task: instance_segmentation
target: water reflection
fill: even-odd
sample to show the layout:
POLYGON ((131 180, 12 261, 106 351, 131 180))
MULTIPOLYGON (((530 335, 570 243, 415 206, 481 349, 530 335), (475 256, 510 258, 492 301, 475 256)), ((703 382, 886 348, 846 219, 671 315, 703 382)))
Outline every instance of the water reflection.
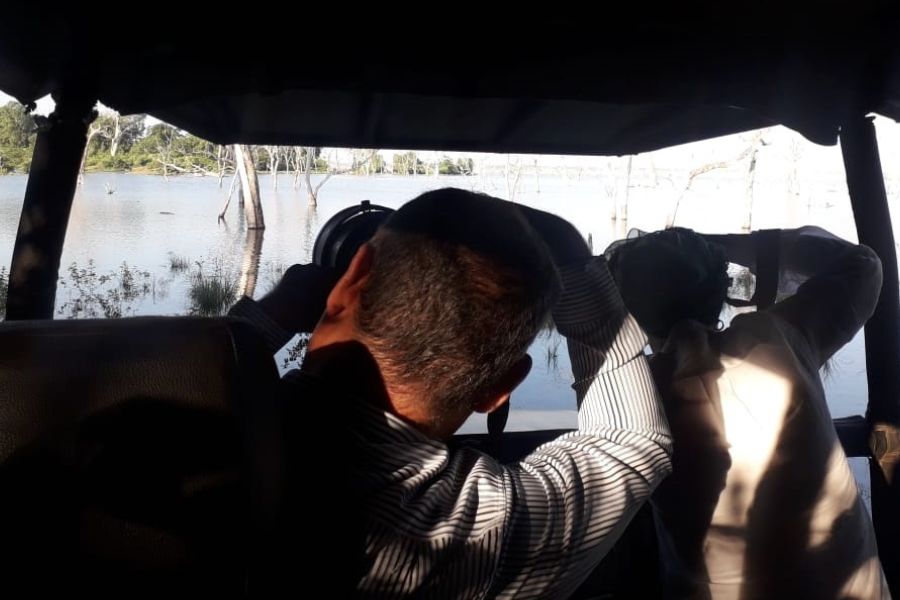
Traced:
POLYGON ((264 230, 260 229, 248 229, 245 244, 240 271, 241 273, 237 293, 238 297, 245 296, 254 297, 256 293, 257 283, 259 272, 260 260, 262 253, 264 230))
POLYGON ((307 263, 311 261, 315 239, 319 229, 318 210, 316 206, 311 205, 307 207, 305 219, 303 219, 303 224, 301 240, 301 246, 302 256, 300 260, 301 263, 307 263))

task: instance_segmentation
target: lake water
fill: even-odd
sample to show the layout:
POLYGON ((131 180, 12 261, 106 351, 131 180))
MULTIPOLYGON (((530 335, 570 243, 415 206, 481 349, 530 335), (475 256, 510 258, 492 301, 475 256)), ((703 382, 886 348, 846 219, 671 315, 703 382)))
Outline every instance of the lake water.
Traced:
MULTIPOLYGON (((229 273, 239 278, 244 260, 246 235, 240 212, 233 204, 224 222, 216 220, 228 188, 227 178, 221 188, 215 178, 185 177, 165 179, 157 176, 105 173, 87 175, 75 198, 60 273, 67 285, 60 286, 56 303, 60 319, 68 316, 75 293, 66 268, 74 263, 83 269, 92 260, 97 276, 116 270, 123 262, 148 274, 150 292, 140 295, 124 305, 125 315, 183 315, 191 309, 188 294, 192 273, 229 273), (172 255, 187 259, 190 268, 179 273, 169 268, 172 255)), ((289 264, 309 261, 312 245, 319 228, 338 210, 364 199, 395 208, 423 191, 449 185, 507 195, 506 181, 500 177, 444 177, 348 176, 334 177, 322 187, 317 209, 309 209, 305 190, 293 189, 291 176, 280 175, 278 189, 274 191, 270 175, 260 177, 266 226, 263 238, 256 297, 266 292, 289 264)), ((634 170, 627 225, 609 218, 614 211, 608 180, 598 177, 531 176, 518 181, 516 201, 559 214, 574 223, 592 242, 596 254, 632 226, 650 230, 664 226, 672 202, 665 200, 667 186, 653 185, 647 175, 634 170)), ((564 341, 554 332, 540 335, 531 352, 535 365, 531 375, 513 396, 512 428, 555 427, 574 423, 570 367, 564 341)), ((756 200, 753 220, 768 225, 794 226, 807 222, 822 225, 839 234, 855 240, 847 197, 840 203, 837 189, 813 206, 793 207, 756 200)), ((862 334, 836 356, 832 373, 826 379, 830 406, 835 417, 863 413, 867 401, 862 334)), ((742 219, 740 208, 718 200, 730 183, 727 177, 707 186, 698 186, 680 203, 678 223, 707 231, 739 231, 742 219)), ((0 264, 9 264, 26 181, 23 176, 0 177, 0 264)))

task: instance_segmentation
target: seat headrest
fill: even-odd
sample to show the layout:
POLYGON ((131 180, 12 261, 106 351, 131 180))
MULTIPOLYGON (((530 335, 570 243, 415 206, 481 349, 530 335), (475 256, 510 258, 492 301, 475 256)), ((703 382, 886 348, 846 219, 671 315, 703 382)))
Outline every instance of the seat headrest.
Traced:
POLYGON ((172 318, 137 318, 116 320, 15 322, 0 325, 0 490, 0 530, 4 570, 32 591, 41 587, 103 591, 127 582, 122 591, 190 589, 233 591, 245 585, 252 486, 246 449, 249 430, 262 424, 260 418, 245 418, 246 408, 273 402, 277 373, 270 354, 250 325, 235 319, 172 318))

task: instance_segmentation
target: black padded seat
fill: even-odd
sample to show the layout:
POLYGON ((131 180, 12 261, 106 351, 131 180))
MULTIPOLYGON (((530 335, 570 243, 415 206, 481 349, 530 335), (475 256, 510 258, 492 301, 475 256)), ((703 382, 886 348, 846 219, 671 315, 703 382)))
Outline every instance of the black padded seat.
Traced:
POLYGON ((0 555, 3 592, 20 591, 32 596, 45 592, 117 594, 122 596, 196 593, 232 596, 246 594, 255 553, 264 542, 265 511, 278 501, 279 421, 276 388, 278 377, 271 355, 250 324, 235 319, 175 318, 160 317, 107 320, 13 322, 0 325, 0 555))

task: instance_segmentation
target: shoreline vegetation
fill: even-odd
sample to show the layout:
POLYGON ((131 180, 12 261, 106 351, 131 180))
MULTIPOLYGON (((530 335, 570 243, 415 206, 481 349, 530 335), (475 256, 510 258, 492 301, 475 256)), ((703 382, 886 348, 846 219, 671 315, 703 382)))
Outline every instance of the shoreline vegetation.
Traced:
MULTIPOLYGON (((89 126, 86 150, 80 173, 109 172, 161 175, 165 177, 180 175, 202 175, 222 178, 234 174, 236 165, 234 146, 218 145, 141 114, 123 116, 113 112, 101 112, 89 126)), ((306 174, 327 175, 349 174, 362 175, 386 174, 401 175, 473 175, 476 161, 470 157, 437 156, 430 160, 422 160, 416 152, 389 152, 389 164, 383 152, 371 149, 336 150, 313 147, 291 146, 249 145, 251 162, 258 172, 293 175, 296 185, 306 174)), ((12 101, 0 106, 0 174, 28 174, 39 120, 28 113, 21 104, 12 101)))

